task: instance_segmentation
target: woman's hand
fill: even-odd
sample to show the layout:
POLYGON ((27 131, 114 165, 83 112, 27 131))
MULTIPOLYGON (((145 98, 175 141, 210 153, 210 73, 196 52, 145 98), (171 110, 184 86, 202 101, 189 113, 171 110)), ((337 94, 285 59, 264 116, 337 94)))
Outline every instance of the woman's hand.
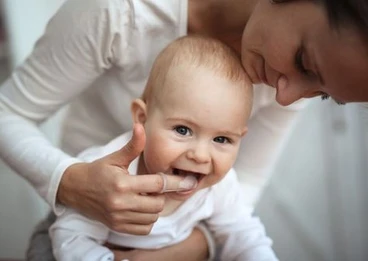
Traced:
POLYGON ((151 260, 160 261, 189 261, 202 261, 208 259, 208 250, 207 241, 203 233, 199 229, 195 228, 189 237, 184 241, 172 246, 160 249, 154 250, 139 250, 139 249, 128 251, 122 251, 111 249, 114 253, 115 257, 115 261, 120 261, 125 259, 131 261, 153 261, 151 260))
POLYGON ((136 124, 133 130, 133 135, 131 140, 121 149, 100 159, 90 163, 80 163, 72 165, 66 170, 61 180, 57 196, 59 201, 66 206, 74 208, 78 210, 83 214, 102 222, 115 231, 139 235, 144 235, 150 232, 154 222, 158 219, 159 213, 163 210, 165 199, 162 193, 167 190, 182 190, 189 189, 197 184, 183 182, 183 178, 174 176, 164 176, 156 174, 130 176, 127 170, 131 162, 140 155, 144 148, 145 142, 145 135, 143 126, 136 124))

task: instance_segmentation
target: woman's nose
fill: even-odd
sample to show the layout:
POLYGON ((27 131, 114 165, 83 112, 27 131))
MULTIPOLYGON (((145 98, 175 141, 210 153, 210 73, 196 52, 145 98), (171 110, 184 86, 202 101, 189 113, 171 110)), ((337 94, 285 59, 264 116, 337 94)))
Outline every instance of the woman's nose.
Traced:
POLYGON ((298 84, 293 84, 290 82, 288 80, 285 76, 281 76, 278 81, 277 85, 277 89, 276 100, 280 105, 286 106, 291 104, 299 99, 304 97, 305 89, 298 84))
POLYGON ((210 160, 210 155, 208 145, 203 143, 197 143, 193 144, 191 148, 188 150, 187 155, 188 158, 198 163, 204 164, 202 163, 208 163, 210 160))

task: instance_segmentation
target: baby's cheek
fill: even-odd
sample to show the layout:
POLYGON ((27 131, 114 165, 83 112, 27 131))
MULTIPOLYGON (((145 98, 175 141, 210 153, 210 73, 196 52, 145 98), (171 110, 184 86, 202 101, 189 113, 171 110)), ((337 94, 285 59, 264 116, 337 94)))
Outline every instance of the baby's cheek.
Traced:
POLYGON ((224 173, 224 175, 232 168, 235 162, 236 158, 232 153, 229 153, 225 155, 224 154, 221 160, 221 162, 218 166, 219 173, 224 173))
POLYGON ((147 143, 144 151, 144 156, 146 167, 151 171, 158 172, 156 171, 161 171, 161 167, 163 159, 160 147, 162 146, 156 146, 159 144, 147 143))
POLYGON ((215 172, 217 173, 213 173, 208 181, 208 186, 212 186, 218 183, 226 176, 227 172, 215 172))
POLYGON ((163 171, 167 169, 175 158, 176 156, 176 152, 175 147, 173 147, 171 143, 164 139, 156 138, 157 139, 152 139, 146 142, 145 153, 146 164, 155 169, 156 170, 163 171))

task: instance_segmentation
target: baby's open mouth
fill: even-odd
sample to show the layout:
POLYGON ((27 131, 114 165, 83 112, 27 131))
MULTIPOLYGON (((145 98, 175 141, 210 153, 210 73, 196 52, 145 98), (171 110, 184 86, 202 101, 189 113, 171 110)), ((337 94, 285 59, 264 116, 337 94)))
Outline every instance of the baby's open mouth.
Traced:
POLYGON ((174 175, 183 177, 192 176, 196 178, 198 183, 200 182, 200 181, 205 175, 201 173, 197 172, 188 171, 176 168, 173 168, 172 173, 174 175))

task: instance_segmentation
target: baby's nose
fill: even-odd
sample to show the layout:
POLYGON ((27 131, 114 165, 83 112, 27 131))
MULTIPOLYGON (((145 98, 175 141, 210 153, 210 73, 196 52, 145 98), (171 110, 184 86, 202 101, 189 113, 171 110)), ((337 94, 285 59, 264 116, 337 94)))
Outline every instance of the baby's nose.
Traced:
POLYGON ((194 144, 192 148, 189 149, 187 154, 189 159, 193 160, 198 163, 202 163, 201 164, 210 162, 210 155, 208 145, 204 143, 197 143, 199 144, 194 144))

